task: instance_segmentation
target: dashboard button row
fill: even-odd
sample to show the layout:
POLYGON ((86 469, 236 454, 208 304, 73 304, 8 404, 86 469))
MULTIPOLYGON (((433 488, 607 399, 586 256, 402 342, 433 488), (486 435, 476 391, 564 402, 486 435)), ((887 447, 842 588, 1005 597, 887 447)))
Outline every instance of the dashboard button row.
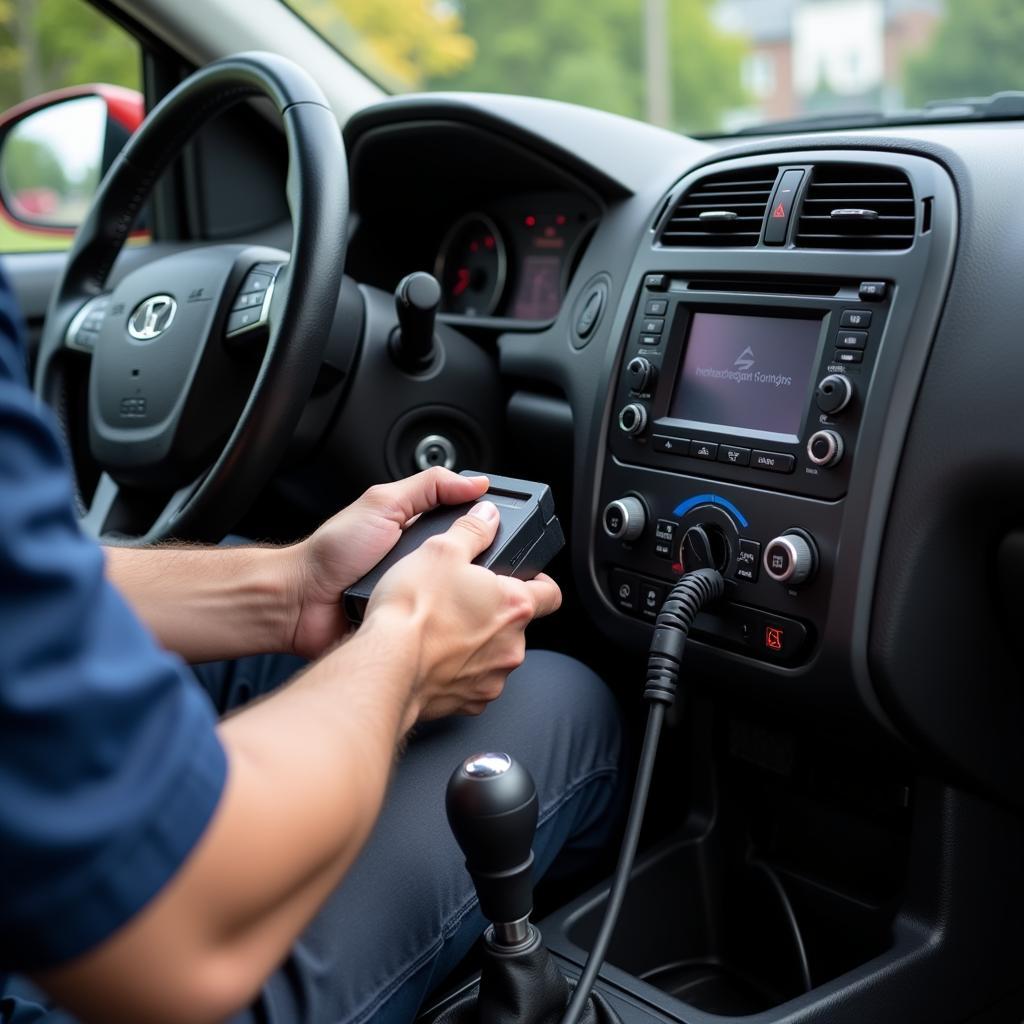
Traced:
MULTIPOLYGON (((806 644, 808 637, 807 627, 798 620, 739 604, 730 602, 717 614, 704 612, 697 616, 692 631, 695 638, 717 645, 728 646, 758 658, 786 662, 793 660, 806 644)), ((609 575, 610 596, 614 605, 630 616, 654 621, 672 585, 664 581, 649 579, 619 568, 613 568, 609 575)))
POLYGON ((766 471, 782 473, 791 473, 795 467, 795 456, 784 453, 753 450, 743 447, 655 433, 651 438, 651 445, 653 450, 667 454, 690 457, 707 461, 715 461, 738 466, 749 466, 766 471))
POLYGON ((870 326, 872 315, 870 310, 847 309, 841 312, 840 326, 846 328, 851 328, 866 329, 870 326))

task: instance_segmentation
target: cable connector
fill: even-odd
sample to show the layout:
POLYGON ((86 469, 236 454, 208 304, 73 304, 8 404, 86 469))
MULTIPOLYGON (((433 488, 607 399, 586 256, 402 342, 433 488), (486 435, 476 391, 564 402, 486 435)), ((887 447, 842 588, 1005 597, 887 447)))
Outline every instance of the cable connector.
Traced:
POLYGON ((724 579, 716 569, 702 568, 685 574, 678 582, 664 602, 655 622, 655 631, 651 643, 644 694, 646 700, 670 705, 674 703, 678 681, 679 669, 688 635, 697 614, 724 594, 724 579))

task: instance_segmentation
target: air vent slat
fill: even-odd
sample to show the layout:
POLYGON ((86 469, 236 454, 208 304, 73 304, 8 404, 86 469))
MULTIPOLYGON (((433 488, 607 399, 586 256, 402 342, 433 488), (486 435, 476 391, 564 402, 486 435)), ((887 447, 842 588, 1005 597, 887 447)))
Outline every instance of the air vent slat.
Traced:
POLYGON ((672 211, 659 238, 660 245, 673 247, 752 247, 758 244, 765 213, 778 173, 776 166, 713 174, 694 184, 672 211), (720 211, 736 215, 719 219, 708 217, 701 219, 700 214, 707 211, 720 211))
POLYGON ((916 226, 916 213, 912 186, 905 173, 898 169, 878 165, 845 164, 822 164, 815 166, 800 209, 795 244, 797 248, 864 249, 898 250, 909 248, 913 242, 916 226), (877 216, 854 217, 832 216, 833 211, 868 210, 876 212, 877 216))

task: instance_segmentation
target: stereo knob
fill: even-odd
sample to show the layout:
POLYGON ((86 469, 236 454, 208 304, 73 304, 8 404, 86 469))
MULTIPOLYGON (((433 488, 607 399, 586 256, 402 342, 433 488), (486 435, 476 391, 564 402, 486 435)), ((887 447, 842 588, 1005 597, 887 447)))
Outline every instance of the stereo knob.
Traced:
POLYGON ((765 549, 763 560, 764 568, 769 577, 778 582, 794 586, 798 586, 808 581, 815 571, 817 564, 817 553, 811 538, 801 532, 789 531, 769 542, 765 549))
POLYGON ((643 503, 639 498, 629 496, 611 501, 604 509, 603 518, 603 526, 607 536, 624 541, 634 541, 642 535, 646 526, 647 512, 643 503))
POLYGON ((724 532, 719 526, 712 524, 700 524, 691 527, 686 531, 681 542, 679 560, 687 572, 702 568, 713 568, 723 573, 729 560, 729 544, 724 532))
POLYGON ((829 374, 820 381, 815 392, 816 405, 825 414, 835 414, 843 410, 851 401, 854 393, 853 386, 848 377, 842 374, 829 374))
POLYGON ((654 367, 648 359, 642 356, 636 356, 627 364, 626 373, 631 390, 639 393, 647 390, 653 382, 654 376, 654 367))
POLYGON ((638 403, 629 403, 620 410, 618 418, 618 424, 621 430, 630 436, 638 435, 645 429, 647 422, 647 413, 645 407, 638 403))
POLYGON ((833 430, 819 430, 810 437, 806 448, 808 457, 812 463, 818 466, 827 468, 836 465, 842 458, 844 451, 843 438, 833 430))

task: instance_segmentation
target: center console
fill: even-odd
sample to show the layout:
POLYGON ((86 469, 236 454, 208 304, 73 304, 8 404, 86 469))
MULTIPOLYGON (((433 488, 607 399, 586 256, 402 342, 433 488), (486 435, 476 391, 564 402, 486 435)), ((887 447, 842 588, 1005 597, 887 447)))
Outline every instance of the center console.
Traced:
POLYGON ((936 165, 919 157, 824 151, 727 160, 692 173, 671 192, 636 255, 613 332, 616 346, 597 441, 597 487, 590 526, 590 566, 612 634, 641 648, 665 596, 683 572, 703 566, 717 567, 729 582, 725 603, 697 618, 693 633, 707 666, 724 657, 750 680, 762 672, 793 677, 830 668, 817 697, 855 689, 862 704, 873 701, 858 664, 866 648, 866 624, 885 511, 913 401, 936 324, 952 253, 954 205, 948 179, 936 165))
POLYGON ((607 443, 608 459, 601 523, 594 546, 615 606, 626 614, 652 620, 674 580, 685 571, 709 564, 732 582, 732 601, 722 614, 702 616, 697 630, 707 641, 789 664, 807 658, 822 627, 823 594, 828 592, 836 542, 836 502, 845 495, 857 456, 864 401, 890 307, 892 282, 834 279, 724 280, 666 271, 646 274, 637 293, 616 387, 607 443), (785 295, 770 293, 784 285, 785 295))

